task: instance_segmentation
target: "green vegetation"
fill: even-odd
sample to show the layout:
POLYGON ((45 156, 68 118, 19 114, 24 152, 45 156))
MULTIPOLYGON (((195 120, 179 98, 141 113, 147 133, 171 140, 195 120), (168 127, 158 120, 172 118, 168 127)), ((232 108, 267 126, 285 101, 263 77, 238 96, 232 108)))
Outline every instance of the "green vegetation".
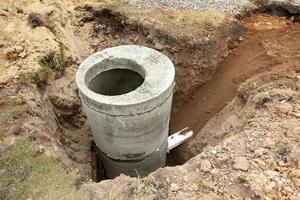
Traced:
POLYGON ((55 72, 55 76, 61 76, 63 73, 65 69, 65 64, 66 66, 64 51, 62 45, 60 45, 59 51, 54 51, 52 50, 48 53, 40 58, 38 62, 40 66, 40 67, 36 72, 32 72, 24 76, 25 83, 29 78, 29 80, 34 82, 39 86, 43 85, 43 84, 47 83, 49 76, 55 72))
POLYGON ((29 138, 19 138, 16 142, 0 152, 1 156, 0 161, 0 199, 12 200, 31 199, 35 200, 39 199, 60 200, 83 200, 88 199, 86 194, 76 189, 74 185, 75 177, 75 173, 67 173, 58 162, 54 158, 41 154, 33 150, 37 148, 36 142, 29 138))
MULTIPOLYGON (((130 200, 152 200, 157 199, 157 190, 154 183, 156 181, 152 178, 154 177, 148 177, 147 180, 141 179, 140 178, 133 182, 132 189, 129 196, 130 196, 130 200)), ((109 193, 106 199, 107 200, 124 200, 129 198, 123 198, 122 193, 118 194, 115 194, 114 192, 110 192, 112 193, 109 193)), ((125 195, 126 196, 129 194, 125 195)))
POLYGON ((64 71, 65 67, 64 56, 64 52, 62 47, 60 47, 60 50, 58 52, 54 51, 50 51, 49 53, 39 59, 39 63, 42 68, 48 68, 52 69, 56 71, 64 71))
POLYGON ((3 133, 7 133, 7 129, 5 128, 9 128, 12 124, 16 125, 18 122, 18 120, 22 118, 25 112, 26 114, 27 110, 27 107, 24 100, 21 96, 13 96, 15 97, 11 97, 2 102, 2 103, 0 106, 1 113, 0 116, 0 132, 3 133))
POLYGON ((34 28, 43 26, 47 28, 55 35, 56 31, 55 30, 53 22, 51 22, 51 21, 47 15, 45 15, 45 16, 38 13, 29 13, 27 20, 29 25, 34 29, 34 28))
POLYGON ((269 3, 269 0, 252 0, 250 1, 257 5, 265 5, 269 3))
POLYGON ((147 182, 140 179, 139 180, 136 187, 133 193, 133 200, 154 200, 156 196, 157 190, 155 188, 154 183, 153 185, 154 180, 152 181, 151 179, 150 183, 148 180, 147 182))
POLYGON ((12 120, 16 120, 22 117, 25 112, 26 112, 26 108, 22 106, 17 106, 19 107, 15 107, 11 113, 11 116, 12 120))
POLYGON ((8 100, 7 104, 9 107, 11 111, 9 115, 9 119, 7 120, 11 120, 14 121, 22 117, 23 115, 26 111, 26 106, 24 106, 25 102, 23 98, 20 96, 16 96, 18 97, 13 97, 8 100))
POLYGON ((15 106, 24 105, 25 103, 25 101, 23 97, 21 96, 14 96, 16 97, 9 98, 9 105, 11 106, 15 106))
POLYGON ((37 85, 41 85, 47 82, 48 78, 52 72, 49 67, 45 66, 41 66, 41 68, 37 71, 29 74, 30 79, 34 81, 37 85))
POLYGON ((117 195, 116 195, 112 193, 108 194, 107 200, 124 200, 122 198, 117 195))

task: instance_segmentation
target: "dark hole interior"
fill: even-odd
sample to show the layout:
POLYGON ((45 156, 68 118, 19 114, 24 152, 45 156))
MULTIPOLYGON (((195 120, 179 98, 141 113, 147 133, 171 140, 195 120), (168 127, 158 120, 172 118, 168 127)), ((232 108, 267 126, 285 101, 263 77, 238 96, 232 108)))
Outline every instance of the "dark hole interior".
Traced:
POLYGON ((99 94, 103 95, 112 96, 125 94, 130 92, 138 88, 144 82, 144 78, 138 73, 132 70, 126 69, 110 69, 112 70, 105 71, 101 73, 92 79, 89 84, 89 89, 99 94))

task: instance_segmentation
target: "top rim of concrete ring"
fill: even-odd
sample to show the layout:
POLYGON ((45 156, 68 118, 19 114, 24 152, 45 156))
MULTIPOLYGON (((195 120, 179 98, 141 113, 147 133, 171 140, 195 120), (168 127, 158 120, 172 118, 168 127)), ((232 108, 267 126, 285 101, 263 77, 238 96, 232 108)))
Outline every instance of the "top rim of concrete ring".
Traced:
POLYGON ((175 75, 175 69, 173 64, 167 56, 153 49, 142 46, 132 45, 123 45, 115 47, 109 48, 93 54, 84 60, 77 71, 76 80, 80 93, 84 100, 89 102, 95 110, 112 115, 126 115, 143 113, 153 110, 157 104, 163 103, 173 92, 175 75), (120 95, 111 96, 99 94, 89 89, 88 84, 94 77, 105 71, 113 69, 128 69, 137 72, 144 78, 144 82, 137 88, 131 92, 120 95), (113 63, 118 61, 117 65, 110 64, 110 66, 104 63, 108 61, 113 63))

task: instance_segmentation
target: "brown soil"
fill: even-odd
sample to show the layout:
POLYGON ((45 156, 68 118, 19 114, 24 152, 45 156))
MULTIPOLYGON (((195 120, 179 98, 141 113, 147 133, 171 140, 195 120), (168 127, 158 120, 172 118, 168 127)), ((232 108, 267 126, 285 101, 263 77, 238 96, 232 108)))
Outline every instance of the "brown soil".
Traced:
POLYGON ((201 153, 188 161, 185 165, 161 169, 155 172, 148 177, 141 180, 120 177, 114 180, 85 186, 94 193, 94 200, 104 198, 113 191, 116 197, 127 199, 144 194, 151 199, 188 199, 192 200, 201 199, 287 199, 295 200, 299 198, 299 168, 300 164, 299 155, 299 79, 295 73, 290 70, 290 65, 283 64, 274 67, 272 71, 256 75, 246 81, 239 87, 237 95, 224 109, 209 121, 202 131, 208 135, 220 136, 219 140, 212 143, 201 149, 201 153))
MULTIPOLYGON (((213 142, 208 143, 207 135, 198 135, 199 132, 207 122, 210 119, 223 109, 233 98, 237 93, 238 86, 247 79, 257 73, 269 70, 277 64, 282 63, 296 64, 299 60, 299 55, 295 55, 294 50, 299 49, 300 33, 300 25, 292 23, 284 17, 280 17, 265 15, 261 14, 243 19, 242 23, 249 30, 246 34, 239 38, 239 41, 234 43, 235 48, 225 61, 222 63, 220 68, 213 78, 197 91, 194 95, 173 117, 171 124, 171 132, 175 132, 185 127, 190 127, 194 132, 194 137, 199 145, 196 152, 199 153, 203 147, 213 142)), ((197 154, 190 153, 194 150, 188 146, 196 141, 192 140, 179 147, 173 154, 179 163, 183 163, 197 154)))
MULTIPOLYGON (((245 29, 234 19, 222 13, 214 12, 210 13, 204 12, 197 13, 191 12, 184 12, 180 14, 180 18, 174 21, 177 18, 176 13, 169 13, 162 10, 154 16, 152 10, 142 11, 137 11, 131 7, 108 9, 95 6, 93 7, 83 6, 85 7, 78 7, 76 15, 78 19, 72 23, 76 26, 81 26, 75 33, 81 41, 85 41, 84 48, 92 52, 96 52, 108 47, 124 44, 135 44, 148 46, 166 54, 173 61, 176 68, 176 87, 174 95, 173 108, 173 115, 177 115, 176 113, 189 98, 194 95, 198 88, 206 84, 213 76, 219 68, 221 63, 228 55, 231 49, 230 42, 238 39, 243 33, 245 29), (141 17, 143 13, 152 18, 146 19, 141 17), (191 16, 198 16, 195 18, 191 18, 191 16), (177 23, 178 20, 183 23, 177 23), (164 26, 159 21, 163 22, 164 26)), ((170 155, 168 161, 168 165, 174 165, 178 164, 174 156, 170 155)), ((187 126, 185 124, 181 124, 181 129, 187 126)))
POLYGON ((86 188, 91 191, 95 200, 104 198, 113 191, 116 198, 129 199, 140 197, 151 199, 260 199, 290 199, 295 200, 300 198, 299 187, 299 168, 300 164, 299 155, 299 76, 294 70, 298 71, 299 55, 298 35, 300 28, 300 24, 293 24, 284 18, 264 15, 256 15, 243 20, 243 23, 249 30, 239 41, 231 54, 225 61, 215 76, 197 91, 193 99, 174 115, 187 123, 183 123, 179 120, 174 123, 179 128, 176 123, 187 124, 191 116, 196 118, 194 127, 200 132, 186 145, 181 146, 176 155, 184 158, 183 160, 194 157, 181 166, 169 167, 159 170, 144 179, 132 179, 122 176, 114 180, 102 182, 98 184, 87 184, 86 188), (285 38, 295 41, 287 44, 283 42, 285 38), (187 117, 180 118, 182 113, 187 117), (203 115, 197 115, 200 110, 203 115))
POLYGON ((189 12, 175 13, 162 11, 158 13, 152 9, 141 10, 123 5, 109 7, 103 6, 110 3, 91 2, 92 7, 78 2, 66 1, 59 4, 21 1, 17 3, 0 3, 4 8, 1 12, 0 19, 3 26, 0 30, 0 46, 2 50, 0 58, 2 62, 0 80, 3 94, 8 90, 12 90, 24 99, 24 105, 28 111, 24 113, 24 119, 20 118, 20 132, 33 137, 38 141, 48 154, 59 158, 67 169, 77 169, 80 175, 80 182, 90 179, 95 172, 92 172, 93 160, 90 149, 92 141, 88 124, 84 115, 74 80, 76 69, 83 58, 96 51, 100 51, 104 48, 121 44, 139 44, 152 47, 168 55, 176 64, 177 82, 174 105, 174 110, 178 109, 194 92, 199 87, 209 80, 218 68, 219 64, 228 54, 230 41, 237 39, 244 32, 236 19, 223 13, 215 12, 189 12), (67 7, 67 11, 62 11, 60 7, 67 7), (145 19, 144 15, 150 17, 145 19))
POLYGON ((223 13, 214 12, 210 13, 205 12, 199 13, 195 12, 182 12, 178 18, 178 13, 170 13, 163 10, 156 12, 152 10, 137 10, 130 7, 109 9, 98 7, 83 7, 78 9, 77 15, 78 20, 74 22, 74 25, 82 27, 76 33, 80 38, 88 43, 85 48, 93 52, 100 51, 101 49, 122 44, 135 44, 148 46, 162 52, 170 57, 176 67, 176 87, 173 110, 176 112, 189 97, 193 95, 196 90, 207 82, 215 73, 221 63, 228 54, 229 50, 229 42, 236 39, 242 34, 244 30, 235 19, 223 13), (148 19, 142 18, 143 14, 148 15, 148 19))

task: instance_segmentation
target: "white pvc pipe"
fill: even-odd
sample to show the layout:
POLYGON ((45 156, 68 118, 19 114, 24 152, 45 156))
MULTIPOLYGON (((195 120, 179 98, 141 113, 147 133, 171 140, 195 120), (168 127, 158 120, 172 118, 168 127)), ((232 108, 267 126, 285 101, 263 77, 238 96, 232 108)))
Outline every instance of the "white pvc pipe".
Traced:
POLYGON ((169 151, 182 144, 186 141, 193 136, 193 131, 188 129, 187 127, 183 129, 178 132, 175 133, 168 137, 168 151, 169 151))

